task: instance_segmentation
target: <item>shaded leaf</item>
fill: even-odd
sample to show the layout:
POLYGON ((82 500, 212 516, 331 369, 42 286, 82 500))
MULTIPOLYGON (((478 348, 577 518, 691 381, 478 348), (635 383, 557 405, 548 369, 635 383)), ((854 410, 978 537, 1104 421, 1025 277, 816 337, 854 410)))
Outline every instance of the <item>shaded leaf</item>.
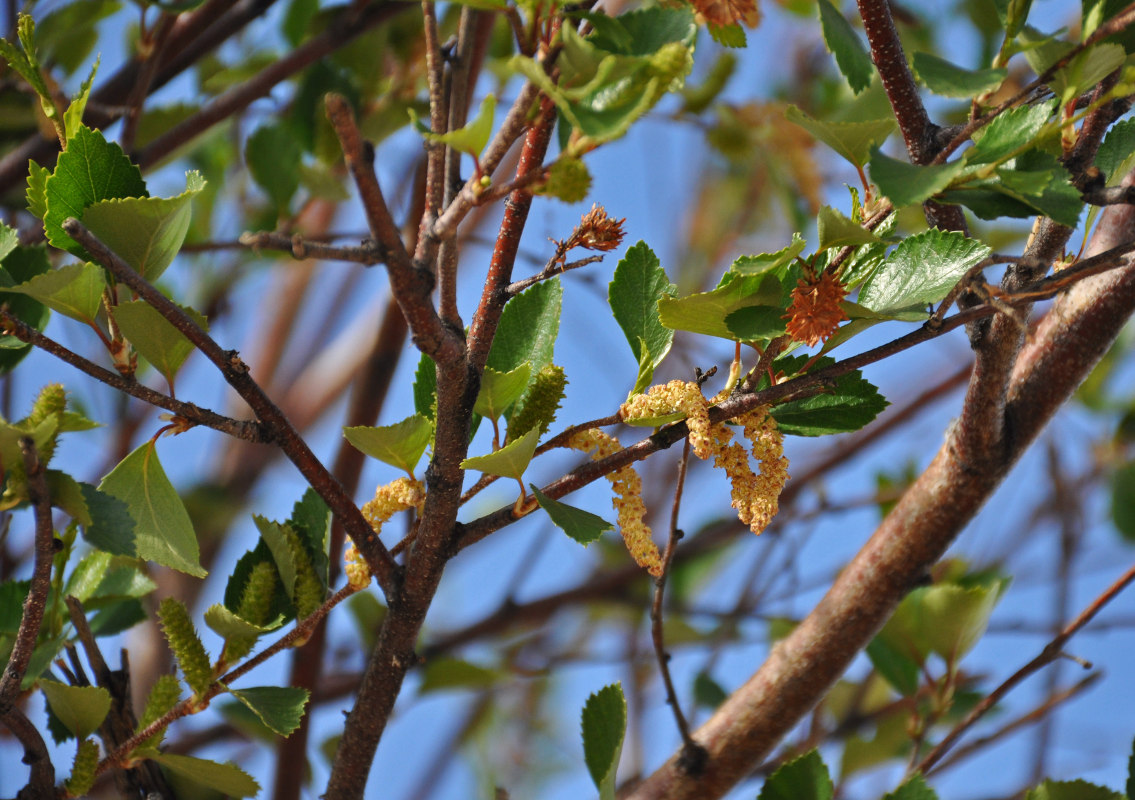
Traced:
POLYGON ((921 774, 915 774, 894 791, 885 795, 883 800, 937 800, 937 794, 925 781, 921 774))
POLYGON ((153 751, 150 758, 175 774, 196 784, 207 787, 223 794, 238 797, 254 797, 259 793, 260 787, 258 782, 237 766, 231 763, 220 763, 194 757, 153 751))
POLYGON ((485 368, 480 389, 473 408, 476 413, 493 420, 500 418, 508 408, 520 398, 528 386, 532 371, 530 363, 526 362, 509 371, 502 373, 490 367, 485 368))
POLYGON ((858 94, 869 86, 874 72, 874 66, 866 47, 850 23, 829 0, 818 0, 819 14, 825 45, 834 57, 839 68, 854 93, 858 94))
POLYGON ((44 693, 52 711, 70 732, 80 739, 84 739, 98 729, 110 710, 111 698, 110 694, 105 688, 93 686, 70 686, 54 681, 45 681, 40 682, 40 687, 44 693))
POLYGON ((1106 787, 1083 780, 1062 781, 1046 780, 1038 786, 1031 789, 1026 793, 1025 800, 1123 800, 1123 795, 1106 787))
POLYGON ((828 771, 817 751, 813 749, 807 753, 782 765, 767 779, 758 796, 758 800, 831 800, 834 795, 834 787, 828 771))
POLYGON ((600 800, 613 800, 615 795, 615 777, 626 729, 626 703, 620 684, 616 683, 605 687, 589 697, 582 711, 581 720, 581 730, 585 762, 593 781, 600 792, 600 800))
POLYGON ((36 275, 27 281, 11 287, 5 287, 1 291, 23 294, 70 318, 93 324, 101 307, 102 293, 106 286, 103 269, 95 264, 85 262, 77 264, 70 264, 36 275))
POLYGON ((803 128, 816 139, 826 144, 855 166, 862 166, 866 164, 871 155, 872 148, 883 143, 898 126, 894 117, 875 120, 852 122, 823 122, 809 116, 794 105, 790 105, 784 113, 787 120, 803 128))
POLYGON ((966 69, 929 53, 918 52, 913 55, 913 67, 918 76, 933 93, 946 97, 969 98, 994 90, 1008 77, 1007 68, 991 68, 975 70, 966 69))
POLYGON ((301 147, 292 131, 282 124, 269 124, 258 128, 248 139, 245 146, 245 158, 250 174, 272 202, 277 212, 282 215, 287 212, 291 198, 298 188, 300 180, 301 147))
POLYGON ((422 681, 418 688, 419 694, 448 690, 483 689, 500 682, 506 676, 500 671, 484 667, 461 659, 444 657, 427 659, 423 672, 422 681))
POLYGON ((230 693, 253 712, 271 730, 282 736, 289 736, 301 723, 305 706, 309 698, 309 693, 306 689, 294 687, 265 686, 240 689, 229 689, 230 693))
POLYGON ((388 426, 365 426, 345 427, 342 434, 355 448, 370 456, 413 475, 413 471, 433 436, 433 423, 418 412, 403 420, 388 426))
POLYGON ((682 298, 662 297, 658 300, 659 318, 663 325, 676 330, 683 330, 733 340, 737 339, 727 322, 727 317, 740 309, 752 306, 778 306, 783 292, 780 280, 773 274, 744 275, 736 273, 726 273, 723 284, 711 291, 693 294, 682 298))
MULTIPOLYGON (((787 435, 816 436, 854 431, 866 426, 889 404, 874 385, 862 377, 862 372, 857 370, 837 378, 831 391, 773 406, 771 413, 780 431, 787 435)), ((775 367, 790 375, 804 366, 808 356, 782 358, 775 363, 775 367)), ((812 369, 819 369, 834 363, 834 359, 823 357, 815 362, 812 369)))
POLYGON ((838 210, 830 206, 822 206, 817 219, 819 246, 820 250, 871 243, 878 241, 875 234, 846 216, 838 210))
POLYGON ((585 546, 598 539, 603 532, 614 529, 614 525, 594 514, 558 501, 542 493, 533 483, 529 485, 539 505, 548 515, 552 522, 574 540, 585 546))
MULTIPOLYGON (((187 338, 159 312, 143 300, 137 300, 118 304, 113 311, 115 320, 124 336, 141 356, 163 375, 172 387, 177 372, 194 348, 187 338)), ((207 320, 191 307, 179 306, 202 330, 208 331, 207 320)))
POLYGON ((920 204, 946 188, 965 169, 965 163, 958 161, 937 165, 921 166, 887 156, 876 148, 871 154, 869 167, 871 179, 885 196, 897 207, 920 204))

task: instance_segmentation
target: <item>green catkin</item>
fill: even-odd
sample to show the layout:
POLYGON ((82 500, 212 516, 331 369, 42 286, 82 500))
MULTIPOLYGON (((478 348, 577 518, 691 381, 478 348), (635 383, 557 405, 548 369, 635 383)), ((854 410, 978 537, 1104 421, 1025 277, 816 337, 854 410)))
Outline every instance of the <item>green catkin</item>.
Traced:
POLYGON ((261 561, 254 566, 243 589, 237 613, 241 618, 257 626, 264 626, 268 621, 277 582, 277 570, 270 561, 261 561))
POLYGON ((70 777, 66 781, 64 786, 69 795, 76 797, 80 797, 88 793, 95 780, 99 754, 98 744, 92 738, 87 738, 79 743, 70 777))
MULTIPOLYGON (((181 687, 176 675, 168 674, 159 677, 151 690, 138 728, 139 733, 173 708, 180 701, 181 687)), ((164 728, 139 744, 137 749, 155 748, 161 743, 165 733, 164 728)))
POLYGON ((541 436, 547 432, 553 421, 564 397, 567 383, 562 367, 549 363, 536 374, 531 388, 518 411, 512 415, 508 425, 507 440, 512 441, 522 436, 535 427, 539 427, 541 436))
MULTIPOLYGON (((66 393, 62 384, 48 384, 42 388, 33 405, 32 410, 28 417, 19 426, 30 433, 40 424, 51 417, 61 418, 66 406, 66 393)), ((54 453, 57 438, 54 434, 48 442, 42 445, 37 455, 41 465, 46 466, 50 461, 54 453)))
POLYGON ((535 193, 553 196, 567 203, 579 202, 585 199, 590 189, 592 179, 587 167, 581 159, 562 157, 554 162, 549 169, 547 177, 543 185, 535 189, 535 193))
POLYGON ((186 605, 173 598, 164 598, 159 609, 159 617, 164 634, 190 688, 196 695, 203 695, 212 683, 213 676, 209 657, 190 618, 186 605))
POLYGON ((297 619, 304 619, 319 608, 325 599, 326 590, 315 569, 310 555, 299 536, 289 524, 280 526, 286 536, 295 567, 296 575, 292 598, 296 609, 297 619))

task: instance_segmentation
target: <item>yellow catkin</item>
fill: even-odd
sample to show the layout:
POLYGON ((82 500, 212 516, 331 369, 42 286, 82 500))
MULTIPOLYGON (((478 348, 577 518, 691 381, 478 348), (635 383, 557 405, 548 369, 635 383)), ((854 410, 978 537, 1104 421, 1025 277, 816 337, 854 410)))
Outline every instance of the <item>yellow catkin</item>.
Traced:
POLYGON ((630 420, 667 415, 677 411, 686 415, 690 444, 694 455, 703 460, 712 456, 712 446, 709 434, 708 404, 697 383, 674 380, 665 384, 653 386, 644 394, 633 395, 620 409, 620 414, 624 420, 630 420))
MULTIPOLYGON (((644 568, 654 577, 660 576, 663 568, 661 555, 653 540, 651 530, 645 523, 646 508, 641 496, 642 490, 641 479, 629 464, 607 475, 613 490, 613 506, 617 512, 618 525, 626 546, 636 563, 644 568)), ((622 449, 617 439, 595 428, 575 433, 567 443, 571 448, 591 454, 592 459, 597 461, 607 457, 622 449)))
POLYGON ((756 534, 762 533, 777 512, 779 496, 789 476, 787 471, 788 461, 783 455, 783 437, 766 407, 759 407, 737 418, 752 446, 752 455, 759 463, 759 473, 753 473, 749 461, 749 455, 741 445, 731 441, 733 435, 725 425, 715 425, 711 433, 714 444, 714 464, 725 471, 731 482, 732 505, 738 512, 738 517, 756 534))
MULTIPOLYGON (((425 497, 425 489, 420 481, 406 477, 400 477, 392 482, 377 488, 373 499, 362 506, 361 512, 376 534, 381 534, 382 526, 396 513, 413 508, 421 511, 425 497)), ((370 571, 353 542, 344 553, 344 570, 349 583, 358 590, 364 588, 369 584, 371 577, 370 571)))
POLYGON ((355 546, 352 542, 345 551, 344 558, 345 563, 344 571, 350 585, 357 590, 365 589, 369 584, 371 579, 370 569, 355 546))

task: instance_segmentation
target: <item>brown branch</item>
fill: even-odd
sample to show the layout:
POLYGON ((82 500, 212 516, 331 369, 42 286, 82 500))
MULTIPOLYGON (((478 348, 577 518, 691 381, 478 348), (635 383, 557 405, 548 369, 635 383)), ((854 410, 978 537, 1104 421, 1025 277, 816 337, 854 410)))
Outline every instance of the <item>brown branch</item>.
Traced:
POLYGON ((0 709, 7 711, 11 707, 21 690, 21 685, 37 642, 51 586, 51 569, 54 556, 54 529, 50 501, 43 464, 39 460, 34 441, 27 435, 18 440, 27 484, 28 499, 34 510, 35 527, 34 544, 34 566, 28 594, 23 605, 21 621, 13 642, 12 649, 0 680, 0 709))
POLYGON ((364 264, 368 266, 383 263, 383 253, 373 240, 368 239, 356 246, 336 246, 328 243, 306 239, 298 234, 290 236, 278 233, 261 231, 243 233, 236 244, 240 247, 259 249, 279 250, 289 253, 298 260, 312 259, 342 261, 364 264))
POLYGON ((942 757, 967 730, 994 707, 1005 695, 1028 677, 1062 656, 1064 647, 1071 638, 1086 625, 1106 606, 1135 580, 1135 567, 1131 567, 1115 581, 1044 647, 1040 653, 1020 668, 979 702, 970 711, 923 759, 919 765, 919 770, 928 773, 942 757))
POLYGON ((0 720, 20 743, 24 750, 23 763, 30 765, 29 781, 25 788, 18 793, 17 798, 57 798, 55 787, 55 770, 45 743, 36 725, 31 722, 19 707, 0 704, 0 720))
POLYGON ((255 443, 264 443, 272 440, 269 432, 258 421, 236 420, 199 407, 194 404, 178 400, 91 362, 42 334, 13 315, 4 307, 0 307, 0 327, 6 333, 47 352, 112 388, 155 406, 165 409, 194 424, 208 427, 242 440, 255 443))
POLYGON ((77 220, 70 218, 63 223, 63 229, 122 283, 153 307, 214 364, 228 383, 249 405, 284 453, 342 522, 387 596, 392 595, 400 569, 343 487, 317 458, 292 424, 250 375, 248 367, 234 350, 225 351, 179 307, 145 280, 77 220))

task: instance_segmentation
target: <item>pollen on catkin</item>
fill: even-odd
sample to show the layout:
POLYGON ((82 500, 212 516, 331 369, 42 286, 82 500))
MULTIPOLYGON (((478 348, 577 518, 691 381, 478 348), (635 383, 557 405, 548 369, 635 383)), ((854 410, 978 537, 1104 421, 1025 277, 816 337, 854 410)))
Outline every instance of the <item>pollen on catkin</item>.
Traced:
POLYGON ((788 461, 783 455, 783 437, 765 405, 738 417, 736 421, 742 424, 745 436, 752 444, 752 455, 760 464, 759 473, 754 473, 749 463, 749 455, 741 445, 732 441, 732 433, 725 425, 715 425, 712 431, 715 453, 714 464, 725 471, 731 482, 732 506, 737 510, 739 519, 750 527, 755 534, 762 533, 777 512, 779 496, 789 476, 787 471, 788 461))
POLYGON ((372 577, 368 566, 352 541, 344 553, 344 572, 350 585, 357 590, 365 589, 369 584, 372 577))
POLYGON ((388 484, 376 488, 375 497, 363 505, 361 512, 376 534, 381 533, 381 528, 395 513, 415 507, 420 511, 425 498, 425 490, 420 481, 406 477, 401 477, 388 484))
POLYGON ((668 383, 651 387, 647 392, 634 395, 621 406, 620 415, 625 421, 666 415, 678 411, 686 415, 690 444, 695 456, 703 460, 709 458, 712 452, 709 430, 708 404, 697 383, 673 380, 668 383))
MULTIPOLYGON (((646 508, 641 496, 642 490, 641 480, 632 466, 628 465, 606 475, 613 488, 613 506, 617 512, 618 525, 626 546, 636 563, 655 577, 661 576, 663 567, 661 555, 653 540, 651 530, 645 523, 646 508)), ((599 461, 622 449, 617 439, 597 429, 593 428, 576 432, 567 443, 571 448, 590 454, 593 460, 599 461)))

